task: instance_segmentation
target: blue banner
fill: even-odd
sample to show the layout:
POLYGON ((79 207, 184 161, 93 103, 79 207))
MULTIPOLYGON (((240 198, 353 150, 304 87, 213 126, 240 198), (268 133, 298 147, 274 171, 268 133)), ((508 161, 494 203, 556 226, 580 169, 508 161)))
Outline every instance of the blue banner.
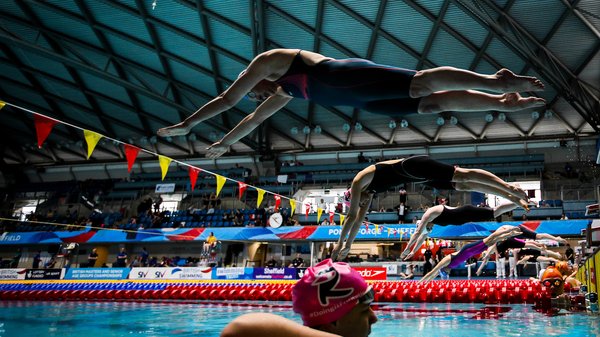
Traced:
POLYGON ((261 279, 267 279, 272 280, 278 279, 280 280, 285 279, 287 280, 296 279, 298 274, 297 273, 296 268, 254 268, 254 278, 258 280, 261 279))
POLYGON ((98 280, 104 280, 108 279, 113 280, 125 279, 128 277, 130 269, 128 268, 69 268, 65 274, 64 279, 75 279, 98 280))

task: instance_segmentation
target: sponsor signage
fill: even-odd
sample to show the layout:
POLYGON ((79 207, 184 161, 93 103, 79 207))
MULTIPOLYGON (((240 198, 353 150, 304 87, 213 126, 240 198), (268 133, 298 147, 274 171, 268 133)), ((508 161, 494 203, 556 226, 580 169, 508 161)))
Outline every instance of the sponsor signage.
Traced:
POLYGON ((25 279, 28 280, 38 280, 57 279, 61 279, 62 269, 28 269, 25 273, 25 279))
POLYGON ((25 274, 27 270, 28 269, 0 269, 0 280, 21 280, 25 279, 25 274))
POLYGON ((296 279, 301 279, 304 275, 307 269, 307 268, 302 267, 304 268, 295 268, 296 272, 296 279))
POLYGON ((297 275, 296 268, 254 268, 254 278, 257 279, 296 279, 297 275))
POLYGON ((110 279, 126 279, 129 273, 130 269, 128 268, 70 268, 66 270, 64 279, 85 279, 89 280, 110 279))
MULTIPOLYGON (((403 226, 393 225, 377 225, 379 226, 369 225, 368 227, 364 226, 361 226, 357 235, 357 239, 387 239, 410 238, 416 231, 416 225, 410 225, 403 226)), ((342 228, 339 226, 322 226, 324 227, 319 227, 311 237, 314 239, 339 239, 342 228)))
POLYGON ((149 267, 151 268, 132 268, 128 279, 163 279, 167 280, 178 279, 211 279, 212 273, 212 268, 208 267, 204 268, 200 267, 185 267, 163 268, 149 267))
POLYGON ((253 279, 254 275, 253 268, 247 267, 231 267, 229 268, 213 268, 213 272, 212 277, 214 279, 253 279))
POLYGON ((353 267, 356 271, 360 273, 362 277, 366 280, 386 280, 387 278, 387 269, 384 267, 353 267))
POLYGON ((173 193, 175 190, 175 183, 168 183, 166 184, 156 184, 155 189, 155 193, 173 193))

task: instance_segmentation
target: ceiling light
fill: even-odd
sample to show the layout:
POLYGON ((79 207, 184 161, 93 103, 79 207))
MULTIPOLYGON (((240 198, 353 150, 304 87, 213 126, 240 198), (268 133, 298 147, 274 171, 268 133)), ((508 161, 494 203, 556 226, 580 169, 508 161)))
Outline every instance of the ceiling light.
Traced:
POLYGON ((553 115, 552 111, 548 110, 547 110, 544 115, 544 116, 546 119, 550 119, 554 116, 553 115))
POLYGON ((403 119, 400 124, 401 127, 403 128, 407 128, 409 124, 407 120, 403 119))
POLYGON ((302 131, 304 131, 302 132, 306 135, 310 134, 310 133, 311 130, 309 126, 305 126, 302 131))
POLYGON ((436 124, 439 126, 443 126, 445 123, 445 122, 444 118, 440 116, 440 118, 439 116, 436 120, 436 124))
POLYGON ((314 129, 315 134, 321 134, 322 130, 323 129, 319 126, 321 125, 316 125, 314 129))
POLYGON ((453 125, 457 125, 458 121, 458 120, 455 116, 451 116, 450 121, 451 124, 453 125))
MULTIPOLYGON (((189 133, 188 139, 189 141, 194 142, 197 140, 197 137, 195 133, 191 133, 190 135, 189 133)), ((153 144, 156 143, 156 138, 154 142, 153 144)), ((151 141, 152 143, 152 138, 150 139, 151 141)), ((153 138, 155 138, 154 136, 153 138)))
POLYGON ((297 135, 299 130, 298 129, 297 127, 293 127, 290 129, 290 133, 293 135, 297 135))
POLYGON ((535 120, 539 119, 540 115, 539 112, 535 111, 534 110, 531 114, 531 118, 535 120))
POLYGON ((388 125, 389 128, 392 129, 396 128, 397 125, 395 120, 390 120, 389 124, 388 125))
POLYGON ((491 123, 493 121, 494 117, 491 113, 487 113, 485 116, 485 120, 487 123, 491 123))
POLYGON ((361 131, 363 128, 362 124, 358 122, 355 125, 355 130, 357 131, 361 131))
POLYGON ((344 132, 349 132, 350 130, 350 125, 348 123, 344 123, 342 128, 344 132))
POLYGON ((506 115, 503 113, 499 113, 498 116, 498 120, 501 121, 505 121, 506 119, 506 115))

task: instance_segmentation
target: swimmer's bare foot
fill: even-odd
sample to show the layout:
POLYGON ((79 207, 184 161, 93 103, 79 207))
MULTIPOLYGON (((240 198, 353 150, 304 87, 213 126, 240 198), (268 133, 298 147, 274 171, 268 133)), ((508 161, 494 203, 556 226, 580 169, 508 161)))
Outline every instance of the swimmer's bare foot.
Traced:
POLYGON ((157 131, 157 134, 162 137, 176 136, 185 135, 189 133, 191 128, 187 127, 183 122, 168 127, 162 128, 157 131))
POLYGON ((528 195, 526 191, 521 188, 520 187, 519 185, 512 183, 507 184, 512 192, 511 195, 525 200, 528 200, 528 195))
POLYGON ((505 111, 517 111, 532 108, 537 108, 546 106, 546 102, 543 98, 535 97, 523 97, 517 93, 505 93, 500 100, 504 105, 505 111))
POLYGON ((536 91, 540 91, 544 90, 544 85, 541 81, 534 77, 517 75, 511 71, 505 68, 500 70, 495 74, 496 78, 502 82, 504 87, 504 92, 517 92, 536 91))

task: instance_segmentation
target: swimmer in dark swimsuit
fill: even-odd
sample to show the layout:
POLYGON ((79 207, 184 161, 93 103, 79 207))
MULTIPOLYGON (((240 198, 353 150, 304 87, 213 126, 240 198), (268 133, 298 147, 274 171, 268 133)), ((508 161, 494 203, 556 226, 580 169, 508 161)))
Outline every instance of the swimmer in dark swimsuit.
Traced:
POLYGON ((343 260, 348 254, 373 197, 376 192, 383 192, 392 187, 412 182, 421 183, 434 188, 445 190, 476 191, 501 196, 520 206, 527 208, 527 202, 528 198, 526 192, 519 187, 509 184, 488 171, 477 169, 467 169, 453 166, 432 159, 427 156, 421 155, 402 159, 385 161, 369 166, 358 173, 353 180, 350 189, 350 206, 341 233, 339 241, 332 253, 332 259, 343 260))
POLYGON ((257 55, 227 90, 206 104, 181 123, 158 130, 158 135, 163 137, 187 134, 197 124, 233 107, 245 97, 261 103, 256 110, 245 118, 222 139, 211 146, 207 154, 208 158, 216 158, 227 152, 229 147, 248 134, 266 119, 282 108, 293 98, 305 99, 324 106, 349 106, 375 113, 396 116, 411 113, 438 113, 444 111, 512 111, 545 106, 545 100, 537 97, 521 97, 517 92, 541 91, 545 86, 534 77, 519 76, 504 68, 491 75, 484 75, 466 70, 450 67, 441 67, 417 71, 377 64, 363 59, 335 59, 311 52, 294 49, 274 49, 257 55), (499 93, 495 95, 476 90, 484 90, 499 93))
POLYGON ((504 203, 494 208, 486 207, 478 207, 471 205, 467 205, 459 207, 450 207, 444 204, 438 205, 431 207, 424 213, 420 222, 415 232, 411 237, 405 249, 402 253, 400 257, 406 261, 412 257, 421 246, 433 228, 434 224, 439 226, 456 225, 461 225, 468 222, 479 222, 490 221, 504 213, 512 210, 518 206, 513 203, 504 203))
POLYGON ((485 251, 489 247, 500 241, 513 237, 522 233, 518 227, 514 227, 496 231, 484 239, 467 244, 458 251, 446 256, 427 274, 419 281, 419 283, 431 281, 439 274, 440 270, 446 267, 450 269, 458 267, 462 263, 466 261, 471 257, 475 256, 485 251))

